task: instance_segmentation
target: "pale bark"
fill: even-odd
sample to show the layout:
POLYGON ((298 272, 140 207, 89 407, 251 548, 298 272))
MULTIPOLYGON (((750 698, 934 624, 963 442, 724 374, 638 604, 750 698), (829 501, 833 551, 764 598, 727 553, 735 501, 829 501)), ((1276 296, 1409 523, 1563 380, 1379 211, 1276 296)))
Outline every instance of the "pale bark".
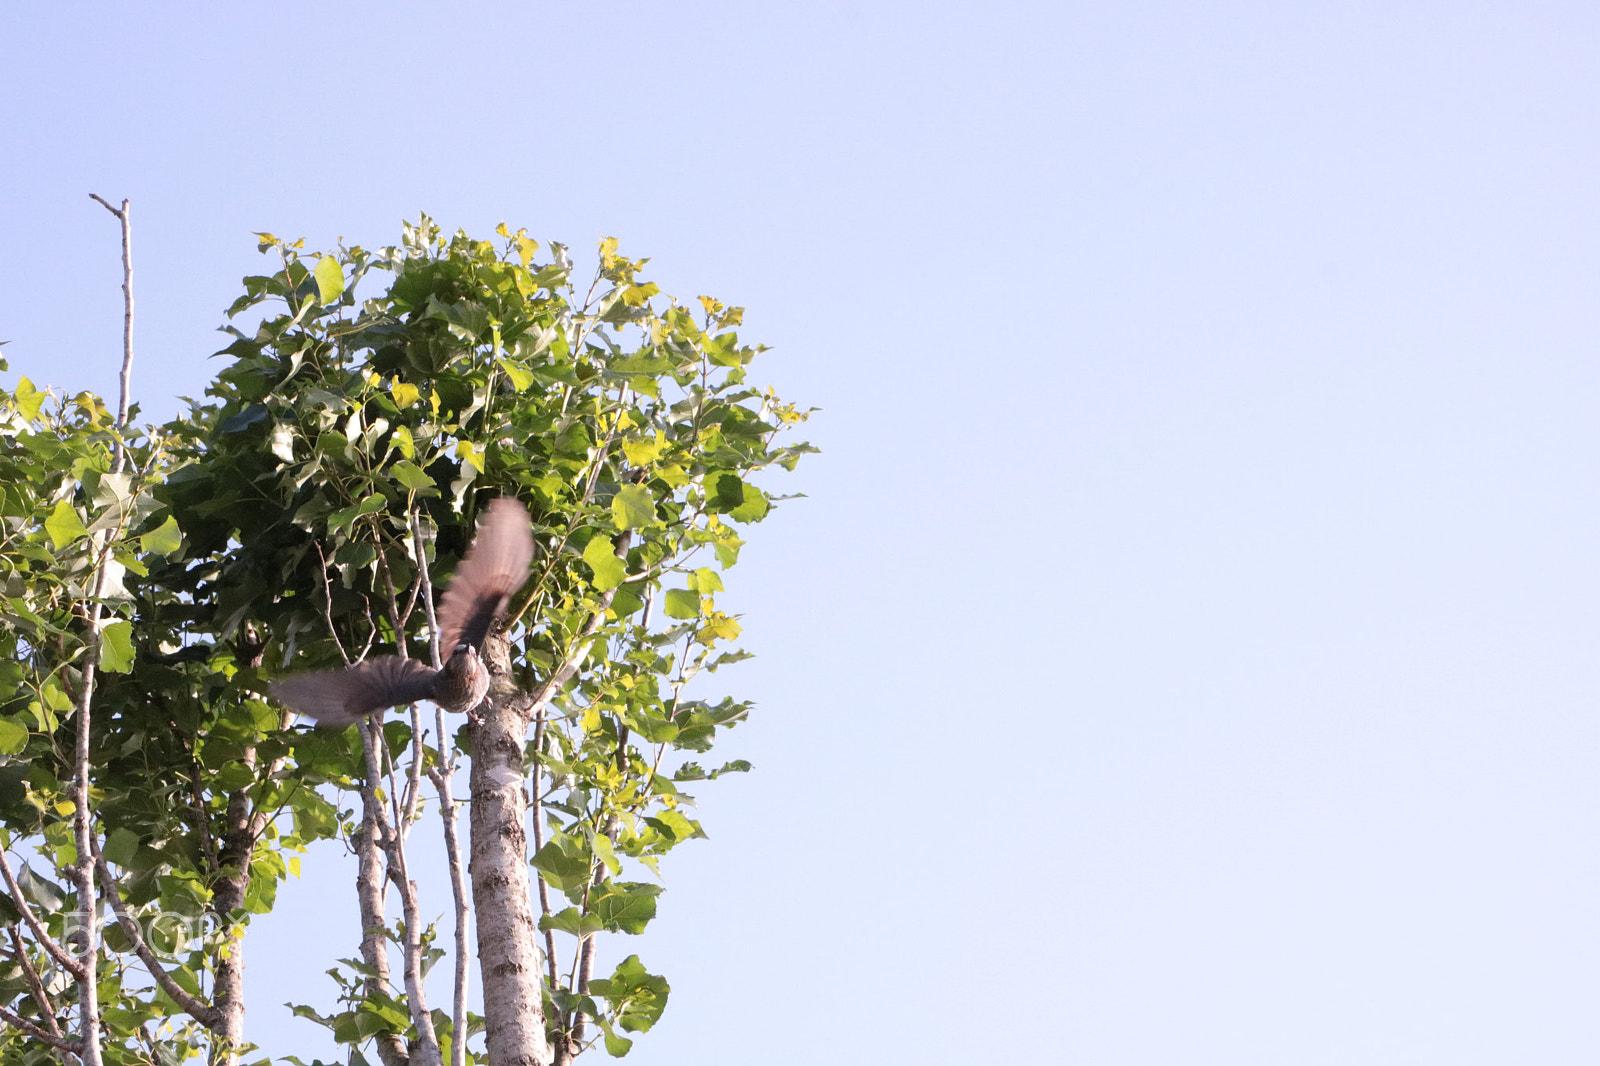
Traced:
MULTIPOLYGON (((365 978, 365 991, 368 996, 393 994, 386 945, 385 925, 384 852, 389 831, 375 790, 378 778, 377 725, 364 722, 360 728, 368 769, 367 778, 362 790, 363 822, 352 841, 357 858, 357 890, 362 932, 360 951, 363 962, 373 971, 365 978)), ((377 1051, 384 1066, 406 1066, 409 1058, 403 1036, 393 1033, 384 1033, 377 1036, 377 1051)))
POLYGON ((528 718, 509 677, 509 647, 502 635, 494 634, 485 644, 485 658, 494 676, 489 699, 479 708, 482 716, 472 728, 470 873, 477 919, 477 941, 483 987, 487 1054, 489 1066, 550 1066, 554 1052, 546 1036, 536 919, 531 903, 525 823, 526 811, 524 756, 528 718))

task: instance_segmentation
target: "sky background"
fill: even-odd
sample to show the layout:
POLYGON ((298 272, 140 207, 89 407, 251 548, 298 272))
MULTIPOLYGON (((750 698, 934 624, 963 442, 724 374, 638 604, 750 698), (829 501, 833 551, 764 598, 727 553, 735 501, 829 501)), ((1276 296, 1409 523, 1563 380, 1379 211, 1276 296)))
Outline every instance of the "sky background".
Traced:
MULTIPOLYGON (((382 246, 420 211, 484 237, 501 220, 581 253, 613 234, 667 292, 747 306, 743 338, 772 345, 751 375, 818 413, 804 433, 824 450, 767 487, 804 494, 756 528, 719 604, 742 612, 751 660, 716 679, 760 708, 717 749, 756 768, 698 789, 709 839, 670 855, 660 919, 604 957, 636 952, 674 987, 666 1016, 629 1057, 640 1064, 967 1063, 1230 1066, 1600 1062, 1599 597, 1596 415, 1600 397, 1600 8, 1580 2, 867 3, 615 3, 6 5, 0 16, 0 336, 15 376, 114 395, 121 313, 116 222, 86 194, 133 200, 138 309, 134 387, 146 418, 166 418, 205 387, 240 276, 267 270, 251 232, 382 246)), ((272 1054, 327 1052, 319 1030, 278 1006, 287 999, 332 1007, 331 954, 356 954, 351 874, 333 846, 316 852, 249 945, 250 1035, 272 1054)))

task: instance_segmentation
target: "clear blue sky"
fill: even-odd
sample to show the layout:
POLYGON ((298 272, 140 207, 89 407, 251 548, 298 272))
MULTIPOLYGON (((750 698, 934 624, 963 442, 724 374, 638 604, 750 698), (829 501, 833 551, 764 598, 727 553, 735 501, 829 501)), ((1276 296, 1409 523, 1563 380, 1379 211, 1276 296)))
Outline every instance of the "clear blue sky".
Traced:
MULTIPOLYGON (((0 335, 13 370, 70 388, 114 389, 120 314, 115 223, 87 194, 134 200, 139 305, 136 392, 150 417, 203 390, 238 277, 261 269, 251 231, 380 245, 419 211, 483 234, 501 219, 584 250, 615 234, 669 292, 747 305, 745 336, 774 346, 755 374, 820 413, 807 434, 826 450, 774 487, 807 493, 757 529, 729 584, 757 659, 716 679, 761 705, 725 746, 757 771, 700 790, 709 840, 671 857, 662 917, 633 949, 675 986, 667 1018, 629 1057, 639 1063, 1069 1063, 1087 1066, 1461 1066, 1600 1061, 1600 785, 1600 515, 1596 492, 1600 398, 1600 9, 1589 3, 645 3, 6 5, 0 155, 0 335)), ((354 939, 348 873, 332 866, 286 889, 285 911, 250 945, 251 1033, 276 1053, 318 1045, 277 1003, 331 1003, 325 947, 354 939)))

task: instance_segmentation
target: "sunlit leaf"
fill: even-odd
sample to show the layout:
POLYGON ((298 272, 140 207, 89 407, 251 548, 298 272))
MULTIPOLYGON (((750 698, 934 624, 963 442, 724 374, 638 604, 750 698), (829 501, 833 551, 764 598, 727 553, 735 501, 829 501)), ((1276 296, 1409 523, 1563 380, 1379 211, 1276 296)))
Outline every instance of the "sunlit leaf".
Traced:
POLYGON ((181 531, 175 519, 170 514, 159 527, 140 537, 140 546, 143 551, 159 555, 169 555, 179 549, 182 543, 181 531))
POLYGON ((319 301, 324 304, 329 304, 345 291, 346 284, 339 261, 332 256, 326 255, 319 259, 313 272, 319 295, 319 301))
POLYGON ((133 666, 132 623, 126 620, 119 620, 106 625, 101 632, 100 657, 99 664, 102 669, 114 673, 127 673, 133 666))
POLYGON ((29 732, 25 725, 13 718, 0 717, 0 754, 13 755, 21 752, 26 744, 29 732))
POLYGON ((700 597, 696 593, 683 589, 668 589, 665 594, 664 610, 668 617, 683 619, 697 618, 700 613, 700 597))
POLYGON ((29 420, 37 419, 43 404, 49 395, 46 391, 38 390, 27 377, 23 376, 19 380, 13 394, 19 409, 23 416, 29 420))
POLYGON ((608 538, 596 535, 585 547, 582 557, 590 566, 594 576, 593 581, 595 587, 602 592, 617 587, 626 577, 626 569, 622 560, 616 555, 608 538))
POLYGON ((65 500, 60 500, 43 524, 54 546, 59 550, 81 537, 86 536, 88 531, 75 508, 65 500))
POLYGON ((618 526, 624 529, 639 529, 653 524, 656 520, 654 496, 649 489, 641 485, 629 484, 621 487, 612 501, 613 516, 618 526))

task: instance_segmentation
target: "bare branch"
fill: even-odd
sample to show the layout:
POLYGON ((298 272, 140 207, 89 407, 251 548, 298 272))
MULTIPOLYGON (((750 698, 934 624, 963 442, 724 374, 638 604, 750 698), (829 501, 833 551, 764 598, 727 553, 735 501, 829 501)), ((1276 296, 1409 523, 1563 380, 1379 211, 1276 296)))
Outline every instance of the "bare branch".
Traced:
POLYGON ((124 351, 120 377, 120 396, 116 425, 119 431, 115 440, 112 473, 121 473, 125 463, 125 449, 121 432, 126 426, 129 417, 131 372, 133 359, 134 296, 132 287, 133 271, 131 257, 131 221, 130 200, 124 199, 119 210, 96 194, 88 194, 119 219, 121 230, 125 313, 123 343, 124 351))
MULTIPOLYGON (((388 956, 384 945, 385 899, 382 857, 388 835, 382 806, 375 796, 377 726, 364 721, 359 727, 368 771, 361 787, 362 805, 362 824, 353 841, 358 861, 357 890, 362 928, 361 957, 371 971, 365 980, 364 991, 368 996, 392 994, 388 956)), ((379 1059, 387 1066, 407 1066, 408 1060, 403 1036, 393 1033, 381 1033, 377 1035, 379 1059)))
POLYGON ((80 1034, 86 1066, 100 1066, 100 1014, 96 973, 100 944, 100 932, 91 857, 95 852, 91 822, 90 794, 91 702, 94 687, 96 663, 101 643, 101 609, 98 601, 103 589, 105 570, 103 562, 97 569, 94 592, 94 603, 90 610, 89 636, 76 715, 75 770, 72 791, 74 805, 73 824, 78 861, 74 870, 82 921, 81 974, 79 978, 80 1034))
MULTIPOLYGON (((535 855, 544 845, 544 829, 542 811, 542 797, 536 784, 531 790, 531 820, 533 828, 535 855)), ((557 967, 554 931, 547 927, 544 931, 549 986, 553 990, 558 987, 559 977, 557 967)), ((533 751, 542 766, 544 756, 543 740, 547 721, 545 704, 541 704, 536 708, 533 751)), ((552 914, 547 884, 542 875, 536 869, 535 876, 542 917, 552 914)))
POLYGON ((346 666, 351 665, 351 658, 347 653, 340 638, 332 615, 331 584, 328 574, 328 564, 319 539, 314 539, 313 543, 317 550, 321 564, 321 573, 323 580, 325 596, 324 603, 324 615, 329 635, 346 666))
POLYGON ((75 1054, 81 1055, 84 1050, 83 1040, 68 1040, 58 1034, 54 1035, 26 1020, 5 1007, 0 1007, 0 1019, 32 1037, 50 1046, 75 1054))
POLYGON ((397 875, 395 879, 401 898, 404 926, 404 974, 409 1012, 418 1035, 411 1061, 421 1066, 440 1066, 442 1061, 436 1033, 427 1004, 421 966, 422 950, 422 922, 416 883, 409 878, 403 839, 397 834, 390 839, 389 854, 397 875))
POLYGON ((419 574, 419 587, 422 593, 429 627, 431 659, 431 666, 438 670, 442 664, 439 634, 425 544, 418 513, 413 509, 410 518, 411 531, 419 574))
POLYGON ((46 931, 23 893, 7 859, 4 849, 0 849, 0 874, 4 879, 13 901, 21 913, 25 922, 38 941, 56 963, 61 966, 76 979, 81 979, 83 972, 80 962, 68 952, 46 931))
POLYGON ((44 987, 36 968, 28 954, 20 933, 14 925, 8 929, 11 936, 15 955, 30 989, 32 995, 39 1007, 40 1015, 49 1031, 58 1036, 62 1033, 55 1018, 57 1008, 44 987))
MULTIPOLYGON (((591 978, 598 941, 598 937, 592 934, 582 938, 573 991, 580 995, 587 994, 591 978)), ((575 1044, 582 1044, 588 1018, 582 1011, 574 1011, 568 1039, 575 1044)), ((597 888, 604 882, 605 864, 597 857, 590 887, 597 888)), ((614 840, 619 820, 612 814, 599 831, 609 839, 614 840)))
MULTIPOLYGON (((451 782, 456 763, 452 753, 447 753, 444 712, 435 704, 436 731, 439 766, 429 773, 438 795, 453 898, 454 936, 454 988, 452 1018, 451 1066, 465 1066, 469 967, 467 936, 468 907, 457 821, 457 804, 451 792, 451 782)), ((431 582, 419 515, 414 509, 409 517, 419 577, 414 590, 422 595, 429 627, 431 663, 436 670, 441 666, 440 641, 431 582)))

